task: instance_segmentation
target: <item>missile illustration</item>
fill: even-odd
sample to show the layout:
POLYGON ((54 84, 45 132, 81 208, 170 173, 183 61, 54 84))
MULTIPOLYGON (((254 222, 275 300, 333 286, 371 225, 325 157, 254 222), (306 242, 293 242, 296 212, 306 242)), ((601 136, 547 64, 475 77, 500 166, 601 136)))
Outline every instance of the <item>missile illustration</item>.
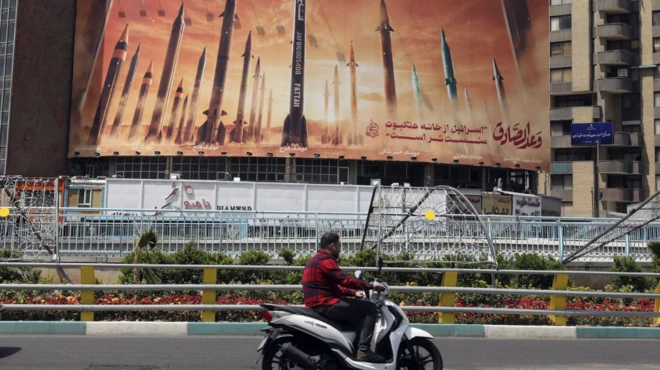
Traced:
POLYGON ((200 89, 203 79, 206 63, 206 47, 205 47, 199 59, 195 80, 188 116, 183 136, 183 142, 189 143, 193 141, 193 137, 197 112, 199 104, 200 89))
POLYGON ((268 107, 267 120, 267 130, 270 130, 271 126, 272 112, 272 104, 273 100, 272 93, 272 89, 273 88, 269 89, 268 107))
POLYGON ((220 15, 223 19, 219 44, 213 85, 208 109, 203 113, 207 115, 206 121, 200 128, 197 137, 196 143, 209 142, 207 143, 215 142, 224 146, 226 129, 220 118, 227 114, 222 108, 225 86, 227 80, 228 64, 231 48, 232 37, 234 25, 239 28, 238 19, 236 12, 236 0, 227 0, 225 3, 225 9, 220 15))
POLYGON ((248 133, 248 137, 246 141, 255 140, 256 119, 256 115, 258 103, 257 99, 260 74, 260 57, 258 57, 257 62, 255 68, 254 80, 253 85, 253 89, 251 101, 251 109, 248 128, 247 129, 248 133))
POLYGON ((447 42, 445 33, 443 28, 441 31, 441 47, 444 71, 445 79, 445 83, 447 87, 448 95, 452 112, 453 119, 456 124, 460 123, 458 116, 458 109, 457 105, 458 103, 457 86, 456 88, 457 82, 455 76, 450 48, 447 42))
MULTIPOLYGON (((522 58, 528 48, 533 48, 532 28, 527 1, 515 0, 501 0, 504 17, 507 27, 510 44, 515 58, 514 59, 518 76, 523 86, 528 87, 528 80, 530 75, 536 72, 535 64, 529 61, 525 62, 522 58)), ((527 95, 523 93, 523 99, 526 99, 527 95)))
POLYGON ((325 82, 324 102, 324 106, 325 128, 325 132, 323 136, 322 137, 322 144, 326 144, 330 142, 329 131, 329 121, 328 117, 329 109, 329 95, 330 95, 328 91, 328 81, 327 78, 325 82))
POLYGON ((237 111, 237 117, 234 122, 235 126, 230 135, 230 139, 232 142, 241 143, 245 142, 244 135, 245 130, 244 125, 246 124, 244 117, 245 102, 247 90, 247 81, 250 64, 252 56, 251 52, 252 50, 251 32, 250 30, 246 43, 244 54, 242 55, 243 59, 243 68, 240 88, 239 97, 239 101, 237 111))
POLYGON ((339 91, 339 87, 340 81, 339 83, 338 69, 335 65, 334 76, 334 104, 335 126, 335 130, 333 142, 336 146, 342 144, 343 140, 342 134, 340 130, 340 110, 339 91))
POLYGON ((96 112, 93 122, 88 140, 89 146, 96 146, 105 130, 106 120, 110 104, 115 94, 115 90, 122 66, 127 54, 128 42, 128 26, 127 24, 116 45, 111 58, 96 112))
POLYGON ((380 23, 375 30, 380 32, 381 40, 381 49, 384 78, 385 95, 387 107, 388 119, 396 121, 398 119, 396 91, 392 51, 392 45, 390 32, 394 32, 389 23, 389 18, 385 2, 386 1, 382 0, 380 2, 380 23))
POLYGON ((168 128, 167 126, 166 138, 169 142, 171 140, 174 134, 178 109, 181 99, 183 95, 183 77, 175 93, 175 97, 172 108, 170 116, 170 122, 168 128))
POLYGON ((464 93, 467 110, 468 118, 468 124, 473 124, 472 111, 472 107, 468 92, 467 87, 464 87, 464 93))
POLYGON ((281 146, 291 146, 298 145, 304 148, 308 147, 307 132, 307 123, 304 114, 304 84, 306 47, 305 43, 306 39, 306 0, 295 0, 294 5, 293 30, 292 41, 290 87, 290 96, 289 113, 285 119, 282 133, 281 146))
POLYGON ((136 136, 141 125, 144 108, 145 101, 151 86, 153 78, 153 61, 151 61, 143 77, 143 78, 140 90, 130 131, 129 136, 129 140, 133 140, 136 136))
POLYGON ((493 69, 493 81, 495 81, 495 85, 496 89, 501 112, 504 123, 508 125, 510 122, 508 107, 506 100, 506 96, 504 87, 503 82, 503 78, 500 73, 495 59, 494 58, 492 63, 493 69))
POLYGON ((139 58, 141 49, 141 45, 139 44, 134 55, 133 55, 126 78, 118 108, 115 116, 110 135, 112 137, 119 137, 120 128, 124 117, 128 100, 130 96, 134 80, 135 80, 136 70, 139 62, 139 58))
POLYGON ((266 78, 265 73, 262 79, 259 109, 256 127, 256 131, 254 134, 254 139, 256 143, 260 143, 263 137, 262 134, 262 121, 264 104, 265 92, 265 86, 266 78))
POLYGON ((183 135, 184 125, 186 120, 186 116, 188 104, 188 95, 186 95, 183 106, 178 129, 177 134, 175 140, 175 144, 182 144, 183 142, 183 135))
POLYGON ((176 68, 185 27, 184 16, 184 5, 182 3, 177 17, 173 23, 170 37, 158 89, 157 96, 150 126, 144 141, 150 143, 159 142, 162 138, 162 129, 165 116, 165 111, 170 95, 176 68))
POLYGON ((350 77, 351 99, 351 111, 352 123, 348 139, 348 145, 359 145, 359 135, 358 124, 359 126, 358 116, 356 76, 356 69, 358 66, 355 59, 355 55, 353 43, 351 40, 349 56, 349 61, 346 65, 350 67, 350 77))
POLYGON ((413 63, 412 68, 412 82, 414 97, 415 105, 417 113, 417 121, 422 124, 423 121, 423 112, 422 103, 421 90, 419 85, 419 81, 415 65, 413 63))

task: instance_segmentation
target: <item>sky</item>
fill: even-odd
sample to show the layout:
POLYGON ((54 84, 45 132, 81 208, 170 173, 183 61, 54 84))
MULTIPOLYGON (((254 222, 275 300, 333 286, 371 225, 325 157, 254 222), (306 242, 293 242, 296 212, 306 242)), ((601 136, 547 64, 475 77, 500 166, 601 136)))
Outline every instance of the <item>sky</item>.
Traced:
MULTIPOLYGON (((422 122, 438 122, 451 117, 443 70, 440 30, 444 29, 451 52, 457 81, 459 116, 467 116, 463 87, 468 89, 475 115, 484 115, 484 101, 492 114, 500 113, 493 79, 492 59, 496 59, 505 83, 507 97, 511 103, 526 97, 532 109, 522 109, 520 104, 512 104, 512 114, 522 121, 530 121, 533 126, 547 125, 548 61, 547 43, 548 33, 548 7, 545 1, 527 0, 530 5, 530 15, 537 46, 533 51, 533 62, 541 72, 533 75, 530 84, 539 88, 524 91, 517 76, 500 0, 386 0, 387 8, 390 19, 399 115, 400 120, 418 120, 412 88, 412 64, 416 67, 422 93, 428 97, 432 106, 423 106, 422 122)), ((373 119, 380 122, 385 120, 384 88, 380 35, 378 31, 380 0, 307 0, 307 38, 314 36, 318 41, 318 49, 306 42, 305 115, 308 120, 324 120, 324 82, 329 84, 329 121, 335 121, 333 76, 335 65, 339 70, 340 120, 350 120, 350 72, 345 63, 338 63, 337 53, 343 53, 348 60, 350 43, 353 42, 356 54, 359 125, 362 130, 373 119)), ((222 121, 230 125, 236 117, 245 44, 248 32, 252 31, 253 57, 249 72, 246 106, 246 117, 250 114, 254 69, 257 58, 261 58, 261 71, 266 77, 266 99, 271 88, 273 96, 273 127, 281 126, 288 112, 293 0, 237 0, 237 13, 242 27, 233 31, 228 76, 222 109, 229 113, 222 121), (285 26, 285 35, 277 34, 278 24, 285 26), (264 28, 265 36, 257 33, 258 27, 264 28)), ((182 4, 180 0, 115 0, 110 11, 103 47, 103 79, 107 70, 110 56, 125 26, 129 24, 128 53, 116 87, 117 96, 108 116, 113 118, 131 58, 140 43, 141 52, 135 80, 122 125, 128 126, 132 120, 142 77, 149 63, 153 60, 154 78, 146 105, 142 124, 147 125, 151 118, 172 24, 182 4), (147 17, 140 17, 140 9, 147 11, 147 17), (165 17, 158 16, 159 8, 165 11, 165 17), (126 12, 125 18, 118 17, 120 11, 126 12)), ((200 54, 207 47, 207 59, 196 122, 197 128, 206 118, 201 113, 208 108, 217 55, 224 0, 185 0, 185 19, 192 21, 186 24, 165 121, 167 125, 176 87, 180 80, 184 79, 184 96, 191 94, 200 54), (207 22, 207 13, 213 21, 207 22)), ((95 109, 88 109, 82 113, 83 126, 88 126, 94 118, 95 109)), ((92 83, 103 84, 101 79, 92 83)))

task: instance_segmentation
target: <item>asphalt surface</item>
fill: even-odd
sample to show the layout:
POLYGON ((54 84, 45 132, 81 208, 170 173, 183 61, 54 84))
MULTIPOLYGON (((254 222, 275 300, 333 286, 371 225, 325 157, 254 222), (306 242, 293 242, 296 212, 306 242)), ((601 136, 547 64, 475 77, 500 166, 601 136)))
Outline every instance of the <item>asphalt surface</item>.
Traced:
MULTIPOLYGON (((255 351, 260 341, 257 337, 193 337, 171 338, 112 338, 73 336, 15 336, 11 337, 0 337, 0 369, 7 370, 21 369, 78 370, 163 370, 168 369, 204 370, 217 369, 231 370, 238 369, 261 369, 261 362, 255 363, 258 358, 255 351)), ((658 352, 660 341, 644 340, 508 340, 454 338, 436 340, 445 361, 445 369, 564 369, 628 369, 643 370, 660 368, 658 352)))

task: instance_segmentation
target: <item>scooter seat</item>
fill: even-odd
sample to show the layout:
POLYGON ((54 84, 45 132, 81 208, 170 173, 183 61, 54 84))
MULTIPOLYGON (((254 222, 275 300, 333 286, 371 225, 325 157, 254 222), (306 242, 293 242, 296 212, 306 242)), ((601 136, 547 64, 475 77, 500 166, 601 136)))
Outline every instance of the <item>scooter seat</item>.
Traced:
POLYGON ((343 332, 350 331, 356 331, 352 323, 343 321, 333 320, 323 316, 314 310, 303 307, 299 307, 286 305, 262 304, 262 306, 269 310, 274 310, 288 312, 294 314, 302 315, 310 317, 318 320, 328 324, 343 332))

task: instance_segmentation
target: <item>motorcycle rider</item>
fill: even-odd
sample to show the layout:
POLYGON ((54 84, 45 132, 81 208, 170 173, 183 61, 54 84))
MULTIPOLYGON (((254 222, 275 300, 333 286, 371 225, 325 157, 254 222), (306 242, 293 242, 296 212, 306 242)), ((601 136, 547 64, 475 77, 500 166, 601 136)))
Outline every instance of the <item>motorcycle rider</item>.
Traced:
POLYGON ((333 320, 351 322, 356 330, 356 335, 359 335, 359 341, 356 360, 374 363, 387 361, 381 356, 372 352, 370 346, 378 314, 376 305, 372 302, 364 300, 342 298, 345 296, 364 297, 364 291, 358 291, 354 289, 374 289, 380 291, 386 288, 378 282, 371 283, 359 280, 344 273, 338 266, 336 261, 341 252, 341 244, 339 235, 332 233, 325 233, 320 240, 320 247, 318 253, 306 264, 302 279, 305 307, 314 310, 323 316, 333 320))

